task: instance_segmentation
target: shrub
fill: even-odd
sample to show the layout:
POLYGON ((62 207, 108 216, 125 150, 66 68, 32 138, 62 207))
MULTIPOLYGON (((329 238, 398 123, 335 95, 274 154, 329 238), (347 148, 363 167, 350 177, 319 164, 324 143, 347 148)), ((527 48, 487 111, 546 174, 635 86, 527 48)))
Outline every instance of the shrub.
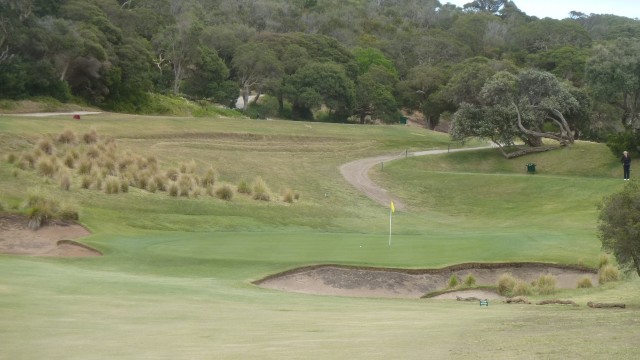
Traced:
POLYGON ((65 129, 62 133, 59 134, 57 140, 59 143, 68 144, 75 143, 77 139, 76 135, 73 131, 69 129, 65 129))
POLYGON ((599 260, 599 264, 598 268, 600 269, 607 265, 609 265, 610 261, 610 258, 609 254, 604 253, 600 255, 599 260))
POLYGON ((460 282, 458 277, 456 277, 458 276, 454 274, 452 275, 451 275, 448 281, 448 288, 452 288, 450 289, 456 288, 459 284, 460 282))
POLYGON ((577 284, 577 288, 589 288, 593 287, 593 285, 591 280, 587 275, 579 280, 577 284))
POLYGON ((618 268, 610 264, 606 265, 599 270, 599 281, 602 285, 603 284, 607 282, 611 282, 618 281, 620 277, 619 271, 618 268))
POLYGON ((266 201, 270 201, 270 192, 265 182, 264 181, 261 177, 257 177, 254 182, 253 187, 253 199, 258 200, 266 201))
POLYGON ((36 149, 41 151, 43 153, 48 155, 52 155, 55 151, 55 149, 54 145, 52 141, 48 139, 40 139, 36 145, 36 149))
POLYGON ((513 290, 516 284, 516 279, 511 273, 506 273, 501 275, 498 279, 497 289, 499 294, 505 296, 510 296, 513 294, 513 290))
POLYGON ((213 168, 209 168, 203 178, 201 183, 203 187, 214 185, 216 180, 216 176, 215 172, 213 168))
POLYGON ((553 293, 556 289, 556 277, 550 274, 546 274, 540 276, 535 282, 535 284, 538 294, 543 295, 548 295, 553 293))
POLYGON ((36 166, 37 172, 41 175, 49 177, 53 177, 58 170, 57 163, 57 159, 54 157, 43 157, 38 160, 36 166))
POLYGON ((92 129, 92 130, 84 134, 83 133, 82 139, 85 144, 92 144, 97 142, 99 138, 99 137, 95 129, 92 129))
POLYGON ((218 198, 224 200, 228 201, 232 200, 233 196, 233 191, 231 187, 227 185, 223 185, 222 187, 218 189, 215 193, 218 198))
POLYGON ((251 195, 252 193, 251 187, 249 185, 246 181, 242 180, 238 185, 237 188, 237 192, 240 193, 244 194, 251 195))
POLYGON ((144 171, 138 175, 137 182, 137 187, 144 190, 147 189, 149 181, 149 176, 148 172, 144 171))
POLYGON ((177 197, 179 193, 179 188, 177 183, 175 182, 171 182, 168 188, 168 192, 170 196, 177 197))
POLYGON ((466 287, 471 287, 475 286, 476 282, 476 281, 475 277, 471 274, 470 274, 465 278, 464 283, 466 287))
POLYGON ((531 295, 532 292, 531 287, 527 282, 521 280, 517 280, 513 288, 511 295, 516 296, 520 296, 531 295))

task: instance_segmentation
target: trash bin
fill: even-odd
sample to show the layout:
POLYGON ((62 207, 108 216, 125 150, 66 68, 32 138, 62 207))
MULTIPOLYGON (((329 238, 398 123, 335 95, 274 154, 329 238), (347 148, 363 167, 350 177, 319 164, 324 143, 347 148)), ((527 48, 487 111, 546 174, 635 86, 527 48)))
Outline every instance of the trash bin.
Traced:
POLYGON ((527 172, 531 174, 535 173, 536 171, 536 164, 533 163, 529 163, 525 166, 527 167, 527 172))
POLYGON ((407 124, 408 117, 402 116, 400 118, 400 124, 405 125, 407 124))

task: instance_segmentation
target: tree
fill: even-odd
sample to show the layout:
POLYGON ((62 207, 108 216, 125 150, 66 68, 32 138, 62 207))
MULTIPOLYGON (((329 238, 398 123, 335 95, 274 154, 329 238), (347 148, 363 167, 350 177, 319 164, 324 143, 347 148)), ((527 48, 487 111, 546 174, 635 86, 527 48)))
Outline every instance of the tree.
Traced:
POLYGON ((586 69, 586 78, 597 99, 615 106, 621 111, 621 120, 625 128, 637 131, 640 127, 640 43, 634 39, 620 39, 595 47, 593 56, 588 59, 586 69))
POLYGON ((187 73, 183 88, 184 92, 189 95, 198 98, 213 98, 221 84, 227 80, 229 76, 229 71, 224 63, 215 50, 201 46, 198 49, 198 57, 194 60, 193 64, 187 68, 187 73))
POLYGON ((285 91, 286 97, 291 100, 293 107, 293 115, 294 119, 308 119, 312 118, 311 110, 316 109, 323 105, 327 107, 334 118, 341 120, 345 120, 351 115, 355 94, 353 81, 348 77, 344 68, 338 64, 329 62, 321 63, 313 62, 306 65, 289 78, 285 91))
POLYGON ((474 0, 474 1, 464 4, 463 8, 468 11, 477 12, 485 12, 493 14, 499 13, 501 9, 506 5, 504 4, 510 2, 507 0, 474 0))
POLYGON ((618 264, 628 271, 635 270, 640 276, 640 184, 636 182, 628 182, 622 191, 606 197, 599 207, 600 212, 598 217, 599 223, 598 225, 599 235, 604 250, 613 253, 617 260, 618 264))
POLYGON ((441 113, 448 110, 455 110, 446 100, 442 95, 442 91, 448 80, 449 76, 447 69, 442 66, 435 66, 427 64, 423 64, 411 69, 408 74, 405 80, 401 81, 398 86, 398 91, 402 100, 402 104, 406 109, 422 111, 426 127, 433 130, 438 123, 441 113))
POLYGON ((454 138, 462 139, 467 137, 478 136, 492 139, 496 136, 502 137, 501 141, 509 145, 514 141, 504 134, 495 135, 491 132, 498 132, 502 129, 507 129, 508 125, 517 126, 518 131, 517 136, 531 147, 539 147, 535 149, 526 149, 508 155, 504 150, 501 143, 497 143, 505 156, 510 157, 522 155, 534 151, 549 149, 542 147, 542 138, 556 140, 563 146, 574 142, 574 133, 565 115, 569 113, 577 113, 581 103, 573 96, 569 86, 561 83, 552 74, 535 70, 525 70, 516 75, 506 72, 499 72, 486 82, 480 94, 481 105, 467 104, 454 115, 453 134, 454 138), (557 133, 547 130, 546 124, 552 125, 557 128, 557 133), (476 114, 484 114, 484 117, 476 114))
POLYGON ((393 94, 394 87, 397 82, 397 75, 393 73, 387 68, 381 65, 374 64, 368 67, 367 71, 358 78, 355 93, 355 111, 360 120, 363 125, 367 116, 387 122, 397 121, 399 117, 398 105, 393 94))
POLYGON ((271 79, 279 78, 283 72, 282 65, 273 50, 261 43, 251 42, 238 47, 235 53, 232 61, 232 65, 236 73, 237 79, 240 86, 240 93, 243 99, 243 110, 246 110, 248 106, 249 96, 252 90, 258 88, 265 86, 267 82, 271 79))

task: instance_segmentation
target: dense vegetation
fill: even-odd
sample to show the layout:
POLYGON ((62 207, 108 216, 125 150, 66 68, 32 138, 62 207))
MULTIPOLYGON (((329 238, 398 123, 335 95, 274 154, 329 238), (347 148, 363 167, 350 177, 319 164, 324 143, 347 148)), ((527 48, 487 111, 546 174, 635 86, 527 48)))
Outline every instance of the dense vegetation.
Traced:
MULTIPOLYGON (((505 71, 515 76, 530 69, 552 74, 562 83, 564 93, 570 94, 562 115, 578 137, 600 139, 613 130, 634 130, 639 124, 640 75, 635 71, 640 63, 640 21, 623 17, 573 12, 564 20, 527 16, 511 0, 473 1, 461 8, 434 0, 259 0, 187 0, 8 0, 0 2, 0 98, 15 99, 49 95, 65 102, 74 98, 109 110, 136 113, 153 112, 151 93, 161 93, 231 105, 240 93, 245 99, 244 109, 256 116, 278 116, 286 118, 365 122, 371 119, 392 122, 399 120, 400 109, 420 111, 428 127, 435 127, 440 119, 462 108, 485 105, 480 90, 496 74, 505 71), (263 93, 269 95, 262 104, 249 107, 250 93, 259 99, 263 93)), ((525 128, 536 133, 552 133, 548 125, 556 123, 540 114, 521 108, 525 128), (528 115, 543 116, 535 121, 526 119, 528 115)), ((513 121, 500 131, 518 130, 513 108, 506 110, 501 112, 513 121)), ((526 133, 521 138, 536 142, 526 133)))

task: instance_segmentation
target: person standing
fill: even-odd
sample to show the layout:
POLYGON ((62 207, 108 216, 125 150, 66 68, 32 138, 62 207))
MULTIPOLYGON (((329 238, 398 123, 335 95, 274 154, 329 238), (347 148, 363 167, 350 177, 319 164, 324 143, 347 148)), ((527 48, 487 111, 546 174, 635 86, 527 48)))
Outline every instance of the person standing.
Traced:
POLYGON ((622 156, 621 161, 623 165, 623 172, 624 180, 629 180, 630 175, 630 171, 631 159, 627 151, 624 151, 622 156))

